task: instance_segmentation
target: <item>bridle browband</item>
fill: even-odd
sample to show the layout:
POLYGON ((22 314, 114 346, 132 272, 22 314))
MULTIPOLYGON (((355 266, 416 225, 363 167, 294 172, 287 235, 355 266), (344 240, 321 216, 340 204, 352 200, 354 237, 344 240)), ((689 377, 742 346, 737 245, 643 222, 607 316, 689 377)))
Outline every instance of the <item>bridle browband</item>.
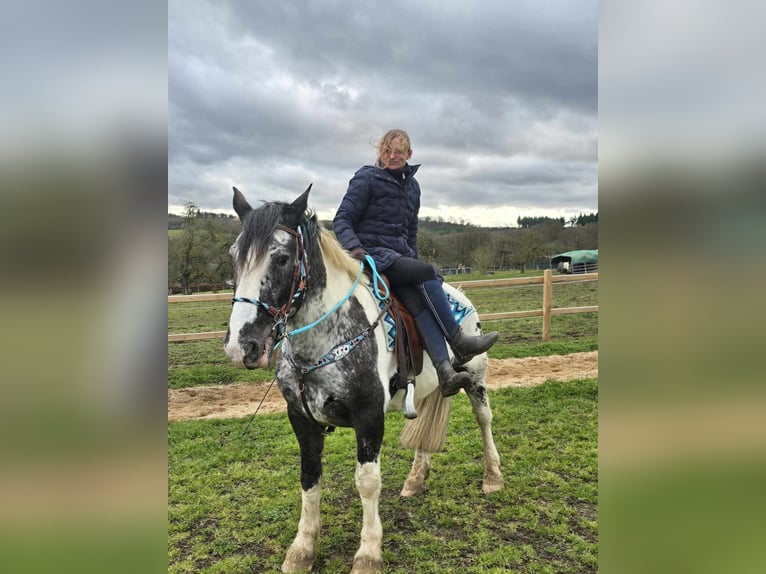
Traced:
POLYGON ((283 231, 296 238, 296 254, 291 287, 287 302, 279 307, 256 299, 241 297, 232 297, 232 304, 239 302, 249 303, 259 306, 269 313, 274 319, 274 325, 272 329, 272 337, 277 342, 284 337, 286 322, 289 316, 299 309, 306 295, 310 280, 310 275, 307 255, 303 239, 303 230, 299 224, 295 230, 278 223, 274 229, 283 231))

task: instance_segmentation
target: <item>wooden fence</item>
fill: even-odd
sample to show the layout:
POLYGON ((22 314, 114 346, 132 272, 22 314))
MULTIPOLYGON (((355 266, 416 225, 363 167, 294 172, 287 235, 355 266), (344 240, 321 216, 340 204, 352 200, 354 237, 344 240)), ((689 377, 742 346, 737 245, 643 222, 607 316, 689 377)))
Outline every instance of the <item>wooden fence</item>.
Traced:
MULTIPOLYGON (((558 315, 591 312, 598 312, 598 306, 591 306, 556 308, 552 308, 552 287, 554 283, 561 283, 577 281, 598 281, 598 273, 553 276, 551 270, 547 268, 542 276, 526 278, 514 278, 452 282, 457 287, 464 289, 476 289, 543 284, 542 309, 480 314, 479 317, 482 322, 495 320, 530 317, 543 317, 542 336, 542 342, 550 341, 551 325, 550 317, 558 315)), ((233 293, 220 293, 201 295, 176 295, 168 297, 168 303, 178 303, 231 300, 233 293)), ((212 332, 176 334, 168 335, 168 342, 181 342, 212 339, 223 339, 227 331, 216 331, 212 332)))

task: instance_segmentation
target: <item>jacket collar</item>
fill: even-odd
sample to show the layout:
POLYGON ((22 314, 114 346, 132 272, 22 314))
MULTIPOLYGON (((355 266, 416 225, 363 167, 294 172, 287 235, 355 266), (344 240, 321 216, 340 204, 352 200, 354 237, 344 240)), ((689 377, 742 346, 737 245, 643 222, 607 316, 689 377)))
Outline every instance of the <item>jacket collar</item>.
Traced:
MULTIPOLYGON (((407 179, 408 179, 414 176, 418 170, 421 164, 409 164, 408 162, 402 170, 405 174, 407 179)), ((386 169, 375 165, 374 168, 377 176, 381 177, 390 176, 390 175, 386 169)))

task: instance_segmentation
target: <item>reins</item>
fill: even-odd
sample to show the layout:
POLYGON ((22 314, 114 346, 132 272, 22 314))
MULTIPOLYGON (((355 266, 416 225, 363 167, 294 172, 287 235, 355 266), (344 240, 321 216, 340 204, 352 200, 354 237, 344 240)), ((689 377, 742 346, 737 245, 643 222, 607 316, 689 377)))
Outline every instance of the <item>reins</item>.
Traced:
POLYGON ((350 299, 358 284, 363 273, 364 266, 361 263, 360 270, 355 279, 349 292, 335 305, 318 319, 310 324, 288 332, 284 334, 284 337, 290 337, 305 332, 318 325, 339 309, 344 303, 350 299))

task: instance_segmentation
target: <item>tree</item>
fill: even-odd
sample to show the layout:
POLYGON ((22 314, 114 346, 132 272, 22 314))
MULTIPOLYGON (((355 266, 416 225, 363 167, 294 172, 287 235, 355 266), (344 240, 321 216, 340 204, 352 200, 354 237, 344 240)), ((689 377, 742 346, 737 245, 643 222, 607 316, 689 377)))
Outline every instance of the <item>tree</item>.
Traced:
POLYGON ((520 246, 520 250, 518 259, 521 265, 521 273, 524 273, 528 264, 544 257, 547 255, 544 245, 544 239, 541 234, 530 230, 525 233, 522 237, 520 246))
POLYGON ((233 263, 229 252, 229 248, 236 238, 236 231, 232 232, 218 222, 209 219, 205 221, 203 237, 204 241, 203 250, 207 264, 204 275, 204 281, 215 284, 223 284, 228 279, 233 278, 233 263))
POLYGON ((179 284, 185 294, 189 294, 194 286, 203 283, 222 285, 233 276, 232 262, 228 252, 238 233, 238 223, 233 217, 209 213, 202 213, 192 202, 186 202, 179 234, 168 237, 168 287, 179 284))
POLYGON ((443 265, 456 266, 462 264, 468 266, 473 265, 473 252, 480 245, 490 242, 490 235, 488 231, 484 230, 473 230, 460 233, 455 233, 441 237, 437 245, 438 259, 443 265))
POLYGON ((418 258, 423 260, 434 265, 437 261, 437 243, 435 235, 431 232, 423 229, 418 231, 418 258))
POLYGON ((472 259, 475 266, 484 273, 493 264, 496 259, 497 255, 493 244, 488 242, 481 244, 475 248, 472 254, 472 259))
POLYGON ((543 216, 533 217, 523 217, 519 216, 517 219, 517 224, 523 229, 528 229, 540 224, 549 223, 554 223, 560 227, 563 227, 565 222, 564 218, 552 218, 543 216))
POLYGON ((169 239, 169 250, 168 254, 169 270, 169 283, 179 282, 185 294, 190 294, 192 285, 202 280, 205 273, 205 255, 200 235, 199 210, 193 202, 186 202, 183 216, 182 233, 175 237, 169 239))
POLYGON ((520 250, 520 240, 518 236, 518 230, 503 230, 495 241, 496 263, 499 267, 504 268, 514 264, 514 253, 520 250))
POLYGON ((575 221, 578 226, 582 226, 586 225, 590 223, 598 223, 598 212, 585 215, 581 214, 577 217, 575 221))

